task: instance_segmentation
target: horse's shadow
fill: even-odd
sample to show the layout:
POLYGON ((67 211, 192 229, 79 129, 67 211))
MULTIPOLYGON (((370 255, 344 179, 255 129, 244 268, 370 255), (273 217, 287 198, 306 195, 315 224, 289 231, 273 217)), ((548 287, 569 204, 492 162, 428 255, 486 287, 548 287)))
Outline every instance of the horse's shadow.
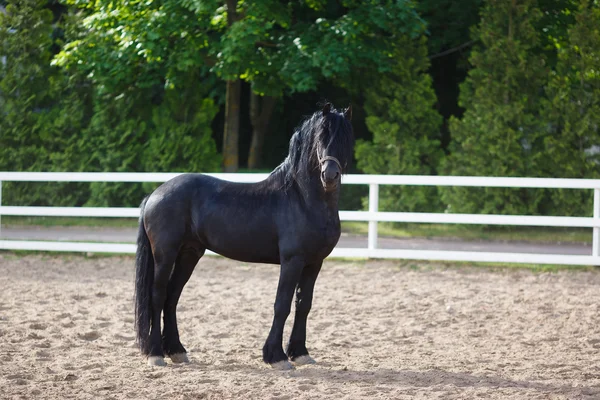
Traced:
POLYGON ((530 389, 555 394, 592 396, 597 399, 600 394, 600 386, 574 386, 522 380, 515 380, 493 375, 475 375, 467 373, 453 372, 438 369, 423 371, 382 369, 367 371, 345 369, 341 370, 314 368, 316 369, 303 368, 292 372, 293 376, 326 380, 333 383, 356 382, 360 384, 377 386, 382 385, 400 387, 442 387, 451 386, 461 388, 484 388, 497 389, 501 388, 530 389))
POLYGON ((283 372, 260 368, 249 365, 236 364, 226 366, 227 370, 232 370, 244 371, 250 375, 255 374, 265 375, 263 373, 286 374, 294 378, 313 379, 342 385, 350 382, 354 382, 362 386, 383 386, 401 388, 420 388, 425 387, 443 390, 447 387, 465 388, 504 389, 508 388, 532 390, 559 395, 569 395, 584 398, 600 398, 600 386, 574 386, 523 380, 516 380, 493 375, 477 375, 459 372, 454 372, 437 369, 422 371, 382 369, 371 370, 333 369, 336 367, 325 362, 317 366, 302 367, 288 372, 283 372))

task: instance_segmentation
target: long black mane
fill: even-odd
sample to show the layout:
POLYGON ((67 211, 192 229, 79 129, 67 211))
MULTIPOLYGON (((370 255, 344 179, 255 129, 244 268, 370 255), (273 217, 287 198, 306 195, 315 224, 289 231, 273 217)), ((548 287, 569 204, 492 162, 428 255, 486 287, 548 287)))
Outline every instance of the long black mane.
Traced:
POLYGON ((311 116, 306 118, 295 131, 290 141, 288 157, 270 174, 277 179, 281 179, 281 188, 289 188, 295 181, 302 187, 307 185, 312 171, 319 169, 320 165, 319 157, 323 157, 324 148, 332 148, 336 149, 333 155, 338 159, 342 167, 342 173, 347 173, 351 165, 354 140, 353 130, 350 121, 346 119, 343 112, 333 109, 324 116, 322 111, 317 111, 311 116))

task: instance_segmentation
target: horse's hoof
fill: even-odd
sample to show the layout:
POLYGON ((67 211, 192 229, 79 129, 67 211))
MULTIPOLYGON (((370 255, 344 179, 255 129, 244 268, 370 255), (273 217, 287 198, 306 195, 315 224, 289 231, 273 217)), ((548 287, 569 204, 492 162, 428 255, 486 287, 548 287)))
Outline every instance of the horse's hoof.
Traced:
POLYGON ((164 360, 164 357, 160 356, 149 356, 147 360, 148 365, 151 366, 165 366, 167 365, 164 360))
POLYGON ((189 363, 189 360, 186 353, 176 353, 174 354, 170 354, 169 356, 172 362, 175 363, 189 363))
POLYGON ((300 366, 305 365, 316 364, 316 362, 313 358, 308 355, 302 355, 293 359, 293 363, 300 366))
POLYGON ((294 369, 294 367, 290 362, 286 360, 281 360, 283 361, 276 362, 271 364, 272 368, 276 370, 284 371, 286 370, 290 370, 294 369))

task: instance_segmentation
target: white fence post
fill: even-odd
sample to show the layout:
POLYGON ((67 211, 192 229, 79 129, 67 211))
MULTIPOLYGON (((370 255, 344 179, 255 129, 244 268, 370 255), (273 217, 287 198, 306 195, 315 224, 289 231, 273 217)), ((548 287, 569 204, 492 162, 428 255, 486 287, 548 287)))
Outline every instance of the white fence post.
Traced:
MULTIPOLYGON (((596 257, 600 255, 600 227, 594 225, 593 232, 592 256, 596 257)), ((600 216, 600 189, 594 189, 593 210, 593 218, 596 220, 593 222, 597 223, 600 216)))
POLYGON ((2 204, 2 182, 0 179, 0 239, 2 236, 2 223, 1 219, 2 215, 2 208, 1 210, 2 204))
MULTIPOLYGON (((375 250, 377 247, 378 232, 377 228, 378 222, 375 220, 370 220, 368 224, 368 250, 375 250)), ((369 212, 373 213, 378 212, 379 186, 378 184, 369 184, 369 212)))

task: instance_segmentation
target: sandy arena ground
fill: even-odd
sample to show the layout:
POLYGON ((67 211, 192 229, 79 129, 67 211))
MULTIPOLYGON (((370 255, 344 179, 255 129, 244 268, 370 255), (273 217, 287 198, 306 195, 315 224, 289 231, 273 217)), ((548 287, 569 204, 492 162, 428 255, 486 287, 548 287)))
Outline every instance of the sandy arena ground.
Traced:
POLYGON ((308 347, 318 364, 284 372, 272 370, 261 362, 261 348, 270 326, 278 269, 274 266, 246 264, 218 258, 203 258, 185 289, 180 303, 179 322, 182 340, 190 352, 191 364, 148 368, 134 345, 132 301, 134 271, 132 257, 22 256, 0 252, 0 399, 53 399, 345 399, 600 399, 600 272, 537 273, 523 270, 493 270, 482 268, 446 268, 442 265, 417 267, 417 262, 355 262, 327 261, 317 283, 315 299, 309 320, 308 347))

